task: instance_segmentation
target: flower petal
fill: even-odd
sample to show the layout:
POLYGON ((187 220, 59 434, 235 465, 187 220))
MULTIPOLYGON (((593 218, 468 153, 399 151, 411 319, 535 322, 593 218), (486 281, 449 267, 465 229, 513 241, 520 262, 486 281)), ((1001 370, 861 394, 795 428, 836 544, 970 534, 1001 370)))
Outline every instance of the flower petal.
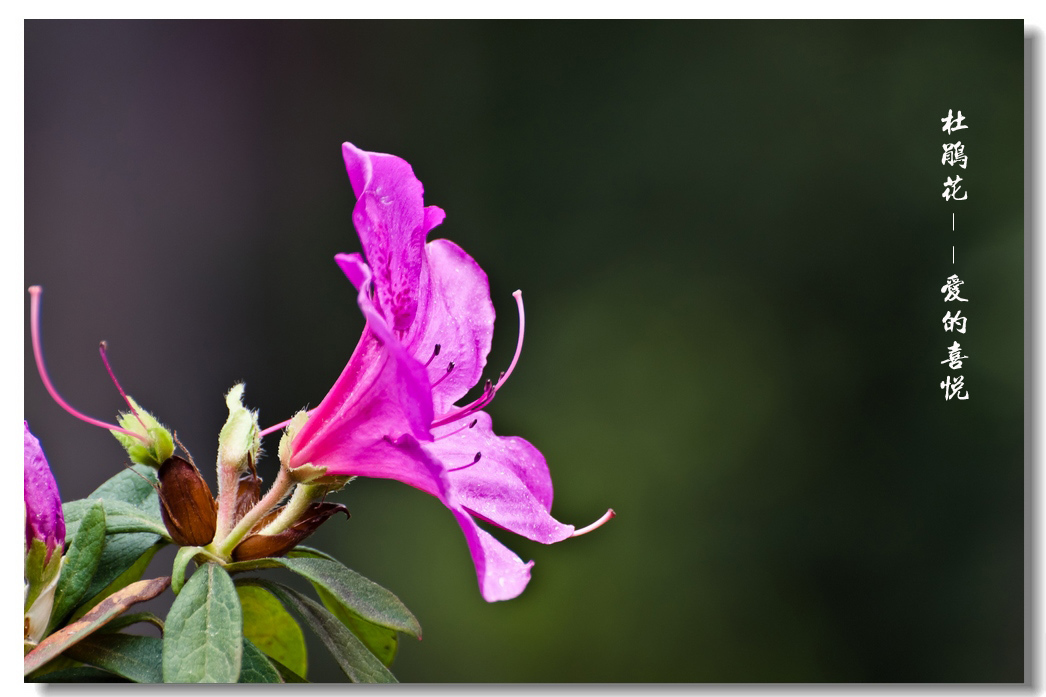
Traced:
POLYGON ((553 491, 546 461, 539 451, 524 439, 516 437, 499 437, 492 432, 490 416, 484 412, 478 412, 463 420, 434 429, 435 440, 422 446, 446 468, 445 476, 457 502, 470 512, 498 526, 538 542, 549 544, 569 538, 575 527, 561 523, 550 515, 553 491))
POLYGON ((343 158, 357 201, 353 213, 353 220, 369 265, 373 271, 377 305, 392 329, 404 333, 414 320, 418 303, 418 283, 422 270, 425 238, 430 229, 444 220, 443 211, 435 207, 425 208, 423 204, 423 187, 406 161, 392 155, 363 151, 348 143, 343 143, 343 158))
POLYGON ((486 601, 491 602, 515 598, 524 590, 530 579, 530 569, 534 565, 533 561, 525 563, 514 553, 499 542, 491 535, 480 528, 466 511, 460 507, 448 504, 464 534, 475 566, 481 594, 486 601))
POLYGON ((480 380, 491 345, 495 313, 491 302, 487 277, 481 267, 455 243, 443 238, 428 242, 425 249, 427 264, 422 276, 418 313, 406 343, 408 352, 421 362, 426 364, 433 395, 434 410, 437 415, 444 414, 480 380), (441 347, 438 356, 432 357, 436 344, 441 347))
POLYGON ((330 391, 313 411, 294 439, 290 463, 293 468, 307 463, 328 467, 331 474, 366 474, 352 471, 360 454, 388 437, 394 438, 404 433, 411 433, 423 440, 430 440, 429 429, 432 419, 431 394, 424 368, 409 356, 376 310, 368 293, 371 273, 358 254, 337 256, 337 261, 358 288, 358 303, 367 321, 367 327, 350 360, 330 391))

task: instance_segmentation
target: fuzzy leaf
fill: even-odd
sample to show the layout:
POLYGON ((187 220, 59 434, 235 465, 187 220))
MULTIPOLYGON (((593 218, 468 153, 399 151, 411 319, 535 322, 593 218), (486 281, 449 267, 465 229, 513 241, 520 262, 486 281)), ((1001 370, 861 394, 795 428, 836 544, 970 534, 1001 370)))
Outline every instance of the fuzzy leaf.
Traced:
POLYGON ((98 567, 105 542, 106 517, 103 506, 98 502, 94 502, 85 514, 65 556, 54 598, 54 602, 51 615, 52 628, 62 619, 84 598, 98 567))
POLYGON ((283 567, 298 574, 327 591, 353 613, 371 623, 421 638, 421 628, 416 618, 392 592, 373 582, 335 560, 309 557, 280 558, 258 559, 229 565, 229 572, 236 572, 260 569, 283 567))
POLYGON ((125 614, 109 622, 101 631, 106 633, 113 632, 117 632, 133 624, 145 622, 153 625, 162 633, 164 629, 164 621, 152 612, 138 612, 125 614))
POLYGON ((272 594, 262 588, 254 586, 237 586, 243 617, 243 627, 244 637, 268 656, 277 660, 304 678, 307 670, 307 654, 303 632, 295 620, 272 594))
POLYGON ((156 597, 166 589, 170 582, 169 576, 134 583, 106 598, 80 619, 66 626, 47 637, 24 657, 24 676, 48 662, 76 643, 98 630, 133 604, 156 597))
POLYGON ((95 491, 88 495, 88 499, 107 499, 123 501, 139 508, 157 518, 160 516, 159 500, 154 486, 158 484, 155 468, 143 465, 136 465, 129 468, 122 470, 98 487, 95 491))
POLYGON ((119 634, 108 634, 100 633, 85 639, 75 646, 66 651, 66 655, 76 660, 105 670, 138 683, 162 683, 162 642, 160 638, 119 634))
POLYGON ((99 683, 128 682, 127 680, 107 671, 87 666, 82 666, 62 669, 46 673, 37 677, 30 677, 26 679, 27 682, 48 683, 99 683))
POLYGON ((373 654, 333 615, 321 605, 288 587, 277 583, 252 578, 239 580, 239 585, 253 585, 261 587, 269 591, 310 625, 331 653, 342 670, 354 683, 387 683, 396 682, 395 678, 378 658, 373 654))
POLYGON ((188 683, 236 683, 239 677, 243 652, 242 614, 235 588, 229 575, 218 565, 208 562, 196 571, 177 596, 166 619, 163 646, 163 677, 165 682, 188 683))
POLYGON ((113 499, 82 499, 63 504, 63 508, 67 529, 67 535, 75 535, 83 517, 95 504, 102 503, 106 514, 106 530, 108 534, 139 532, 150 532, 169 539, 169 534, 160 517, 154 516, 133 504, 113 499))
POLYGON ((242 666, 238 683, 279 683, 283 682, 278 671, 259 648, 245 638, 243 642, 243 653, 242 666))
POLYGON ((394 630, 368 622, 351 611, 333 595, 317 584, 313 583, 314 588, 323 604, 333 614, 362 641, 365 646, 387 666, 391 665, 398 651, 398 633, 394 630))
POLYGON ((269 656, 269 661, 279 673, 283 682, 286 683, 309 683, 309 681, 300 675, 296 673, 278 661, 269 656))
POLYGON ((134 582, 140 580, 156 551, 166 544, 155 535, 147 533, 126 533, 106 536, 104 548, 96 571, 90 585, 85 594, 86 600, 72 617, 76 619, 103 599, 122 587, 134 582))

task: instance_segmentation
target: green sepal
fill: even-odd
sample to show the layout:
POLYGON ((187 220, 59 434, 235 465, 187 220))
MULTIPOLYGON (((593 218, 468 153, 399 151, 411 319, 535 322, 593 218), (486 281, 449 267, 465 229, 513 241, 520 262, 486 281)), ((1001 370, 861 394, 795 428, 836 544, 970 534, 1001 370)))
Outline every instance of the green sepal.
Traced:
POLYGON ((175 599, 166 620, 163 644, 163 682, 194 683, 202 682, 225 683, 236 683, 240 676, 243 652, 242 614, 237 593, 230 577, 220 566, 207 562, 195 572, 175 599))
POLYGON ((83 517, 66 554, 58 584, 56 589, 48 633, 83 599, 97 570, 104 548, 106 533, 106 518, 104 508, 101 502, 95 501, 83 517))
POLYGON ((289 468, 290 449, 294 438, 298 432, 308 419, 308 411, 301 410, 292 417, 285 428, 280 440, 278 448, 278 456, 282 467, 289 468))
POLYGON ((174 443, 170 431, 156 420, 150 413, 142 409, 131 397, 127 398, 136 413, 122 412, 118 415, 117 423, 120 427, 144 437, 148 442, 144 442, 138 438, 118 431, 110 431, 127 452, 132 462, 157 468, 174 453, 174 443))
POLYGON ((46 543, 42 540, 34 538, 31 542, 24 561, 24 578, 28 586, 25 597, 24 608, 27 612, 43 590, 49 586, 59 575, 62 564, 62 550, 58 547, 53 549, 48 560, 48 552, 46 543))

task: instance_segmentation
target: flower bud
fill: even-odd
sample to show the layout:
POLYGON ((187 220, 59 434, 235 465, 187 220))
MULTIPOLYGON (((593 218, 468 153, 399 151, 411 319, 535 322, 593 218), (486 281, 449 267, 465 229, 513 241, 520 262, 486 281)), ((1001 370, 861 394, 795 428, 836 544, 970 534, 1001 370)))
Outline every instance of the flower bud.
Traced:
POLYGON ((53 597, 61 566, 63 546, 65 541, 65 525, 58 488, 38 440, 33 436, 24 421, 24 512, 26 533, 24 555, 25 601, 25 638, 35 643, 41 639, 49 621, 53 602, 53 597))
POLYGON ((244 383, 238 383, 226 394, 226 403, 230 414, 219 435, 218 462, 219 470, 240 471, 248 467, 248 462, 256 462, 260 448, 259 430, 257 420, 257 412, 251 412, 242 405, 244 383))
POLYGON ((165 461, 158 471, 159 488, 158 492, 161 505, 161 514, 166 527, 173 541, 180 546, 200 546, 208 544, 214 539, 217 518, 215 501, 207 484, 195 465, 178 456, 172 456, 165 461))
MULTIPOLYGON (((232 556, 234 561, 244 561, 268 557, 276 557, 284 555, 307 538, 321 525, 336 513, 343 512, 349 517, 349 512, 343 504, 328 502, 318 502, 310 505, 304 514, 293 524, 281 532, 272 535, 254 534, 247 537, 233 550, 232 556)), ((259 529, 279 514, 279 508, 260 522, 256 529, 259 529)))
POLYGON ((125 449, 132 462, 153 467, 158 467, 174 454, 174 444, 170 431, 156 420, 151 414, 144 410, 131 398, 127 397, 128 402, 132 409, 132 412, 121 412, 118 416, 117 422, 120 427, 138 435, 144 440, 113 430, 109 431, 125 449))

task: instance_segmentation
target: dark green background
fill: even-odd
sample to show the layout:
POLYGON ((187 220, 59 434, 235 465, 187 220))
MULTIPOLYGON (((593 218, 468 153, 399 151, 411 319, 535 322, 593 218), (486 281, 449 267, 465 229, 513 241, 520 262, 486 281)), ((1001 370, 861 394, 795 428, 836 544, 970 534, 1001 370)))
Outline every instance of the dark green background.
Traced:
MULTIPOLYGON (((509 603, 483 602, 460 530, 438 501, 396 482, 358 481, 340 495, 353 519, 329 523, 313 541, 397 593, 423 623, 425 641, 405 640, 393 670, 405 681, 1023 681, 1023 23, 1009 22, 276 23, 28 22, 25 29, 25 283, 45 286, 43 336, 56 386, 83 411, 106 418, 121 406, 95 354, 104 337, 125 387, 178 433, 199 462, 209 462, 224 415, 223 392, 241 378, 267 426, 319 401, 342 368, 363 328, 352 290, 330 258, 360 248, 351 226, 353 198, 339 155, 342 140, 407 158, 448 220, 435 233, 460 243, 488 272, 499 319, 489 373, 506 367, 517 336, 512 290, 523 288, 527 307, 526 345, 518 369, 491 408, 498 433, 526 436, 547 455, 556 488, 555 516, 582 525, 613 505, 620 517, 593 535, 547 547, 504 534, 505 543, 536 564, 527 592, 509 603), (951 272, 963 278, 967 402, 945 402, 939 383, 948 373, 941 287, 951 272), (966 143, 967 171, 940 165, 942 142, 966 143), (948 139, 939 122, 949 109, 961 109, 969 127, 948 139), (969 200, 945 203, 941 181, 961 174, 969 200)), ((49 401, 32 366, 27 342, 25 416, 45 447, 65 498, 84 496, 125 460, 107 433, 72 420, 49 401)), ((312 653, 313 679, 340 678, 317 644, 312 653)))

